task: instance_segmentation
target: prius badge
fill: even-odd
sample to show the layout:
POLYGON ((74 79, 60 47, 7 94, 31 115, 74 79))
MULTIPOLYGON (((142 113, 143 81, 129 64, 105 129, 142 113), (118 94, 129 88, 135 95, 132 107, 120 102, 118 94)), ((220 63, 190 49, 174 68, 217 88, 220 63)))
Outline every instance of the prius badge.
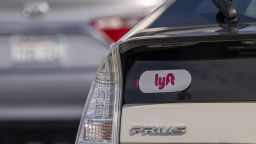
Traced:
POLYGON ((186 126, 180 125, 181 126, 165 127, 161 127, 163 126, 158 127, 150 126, 133 126, 129 131, 129 135, 132 136, 140 134, 140 135, 145 136, 180 136, 185 134, 187 130, 186 126))

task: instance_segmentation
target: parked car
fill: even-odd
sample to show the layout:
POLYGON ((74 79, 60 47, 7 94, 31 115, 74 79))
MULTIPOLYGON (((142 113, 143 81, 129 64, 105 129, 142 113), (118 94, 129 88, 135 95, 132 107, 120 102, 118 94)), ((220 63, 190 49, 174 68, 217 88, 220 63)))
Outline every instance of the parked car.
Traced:
POLYGON ((256 128, 256 105, 255 100, 256 70, 255 66, 256 62, 256 31, 255 26, 256 18, 256 0, 195 0, 191 1, 185 0, 172 0, 162 5, 126 35, 113 45, 99 69, 90 90, 81 121, 76 143, 81 144, 95 143, 100 144, 135 144, 188 143, 204 143, 208 144, 219 143, 243 143, 252 144, 256 142, 255 132, 256 128))
POLYGON ((64 144, 74 143, 79 122, 88 91, 98 67, 111 43, 124 34, 154 8, 161 1, 155 0, 146 1, 144 0, 39 0, 14 0, 8 1, 4 0, 0 0, 0 96, 0 143, 3 144, 64 144))

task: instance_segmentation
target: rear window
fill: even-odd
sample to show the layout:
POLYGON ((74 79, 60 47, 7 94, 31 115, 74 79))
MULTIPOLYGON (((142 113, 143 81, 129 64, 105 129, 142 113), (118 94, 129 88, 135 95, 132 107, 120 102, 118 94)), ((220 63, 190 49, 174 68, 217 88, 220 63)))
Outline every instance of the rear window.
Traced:
MULTIPOLYGON (((184 102, 225 102, 229 101, 233 102, 244 101, 256 101, 256 51, 243 49, 244 50, 229 47, 221 46, 216 48, 211 46, 205 46, 194 48, 190 47, 165 50, 159 50, 155 52, 140 52, 136 54, 133 54, 127 57, 128 58, 126 66, 124 89, 124 103, 128 104, 135 103, 184 102), (189 72, 192 78, 190 86, 181 91, 167 92, 159 92, 145 93, 140 88, 140 79, 142 74, 148 71, 163 71, 165 70, 185 70, 189 72)), ((150 80, 148 84, 152 84, 156 81, 150 80)), ((147 85, 146 82, 142 84, 147 85)))
MULTIPOLYGON (((215 6, 211 0, 176 0, 155 22, 149 27, 151 28, 162 27, 183 26, 199 25, 212 24, 216 24, 216 15, 218 11, 215 6)), ((233 2, 239 14, 240 18, 240 22, 243 23, 256 22, 256 10, 255 12, 256 5, 256 1, 254 0, 233 0, 233 2)))

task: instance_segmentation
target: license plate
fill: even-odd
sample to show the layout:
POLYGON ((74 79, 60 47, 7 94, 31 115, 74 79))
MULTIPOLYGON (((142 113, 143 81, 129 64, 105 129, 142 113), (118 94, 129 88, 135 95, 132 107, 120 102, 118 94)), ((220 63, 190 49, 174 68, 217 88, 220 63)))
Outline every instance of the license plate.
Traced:
POLYGON ((53 64, 60 63, 66 58, 66 54, 67 48, 66 39, 64 35, 44 35, 40 36, 36 35, 36 36, 31 35, 27 36, 21 35, 10 36, 11 58, 12 63, 19 64, 53 64))

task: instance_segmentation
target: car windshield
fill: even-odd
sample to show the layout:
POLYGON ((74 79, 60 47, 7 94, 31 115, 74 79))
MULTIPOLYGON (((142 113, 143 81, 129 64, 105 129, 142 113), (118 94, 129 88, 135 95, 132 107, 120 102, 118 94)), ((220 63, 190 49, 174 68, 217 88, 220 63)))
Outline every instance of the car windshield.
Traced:
MULTIPOLYGON (((150 26, 150 28, 161 27, 183 26, 199 25, 216 24, 216 15, 218 11, 218 10, 215 6, 211 0, 195 0, 191 1, 187 0, 177 0, 150 26)), ((240 23, 249 23, 256 22, 256 0, 233 0, 233 2, 238 13, 240 18, 240 23)))
MULTIPOLYGON (((124 104, 145 103, 153 103, 192 102, 228 102, 251 101, 256 101, 256 97, 255 95, 256 91, 255 87, 256 83, 256 51, 252 45, 248 47, 249 42, 243 42, 247 44, 245 45, 239 42, 225 42, 223 41, 219 43, 204 43, 181 47, 183 46, 173 47, 166 49, 157 48, 157 50, 152 52, 153 51, 142 52, 137 49, 134 54, 127 57, 127 65, 125 74, 124 97, 124 104), (190 88, 185 86, 190 81, 187 75, 183 74, 182 83, 186 90, 178 91, 172 91, 166 92, 162 91, 168 82, 162 84, 163 88, 159 87, 159 76, 161 75, 162 79, 167 79, 167 74, 163 73, 163 71, 167 71, 171 70, 187 70, 191 75, 192 79, 190 88), (150 87, 149 91, 144 91, 145 86, 150 87), (147 82, 143 77, 147 71, 147 82), (152 75, 148 74, 152 71, 152 75)), ((176 84, 170 84, 172 90, 177 87, 172 87, 176 84)), ((177 79, 173 78, 173 81, 177 81, 178 77, 177 79)))

